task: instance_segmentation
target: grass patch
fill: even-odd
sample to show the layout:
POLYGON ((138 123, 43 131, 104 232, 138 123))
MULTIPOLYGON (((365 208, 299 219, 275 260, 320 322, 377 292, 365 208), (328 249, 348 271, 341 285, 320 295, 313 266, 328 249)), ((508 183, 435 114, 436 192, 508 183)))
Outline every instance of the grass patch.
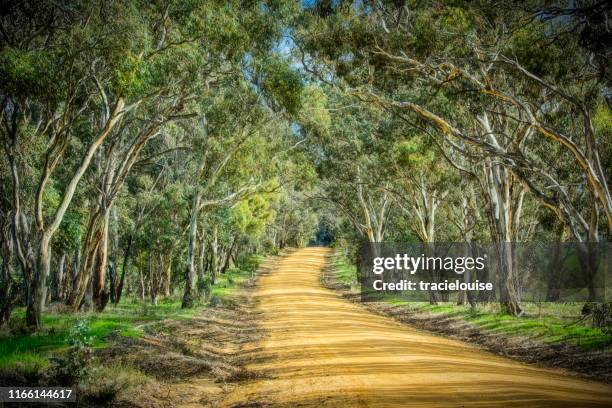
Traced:
POLYGON ((600 328, 590 327, 589 319, 580 322, 582 304, 534 303, 526 302, 522 304, 525 311, 525 315, 518 317, 502 313, 498 304, 491 304, 479 305, 475 308, 455 304, 450 302, 434 305, 420 303, 400 302, 407 308, 413 311, 431 313, 460 319, 492 332, 501 333, 512 336, 518 336, 536 339, 548 344, 560 343, 574 345, 586 349, 607 349, 612 347, 612 336, 603 332, 600 328))
MULTIPOLYGON (((198 312, 198 308, 190 309, 181 309, 180 301, 175 300, 153 305, 146 302, 136 301, 132 299, 117 305, 108 306, 104 312, 100 313, 91 312, 87 313, 44 313, 43 318, 43 328, 40 332, 31 334, 18 334, 4 333, 0 335, 0 355, 6 356, 12 354, 34 352, 43 354, 67 347, 68 333, 78 320, 88 320, 88 331, 86 335, 94 339, 94 347, 102 347, 106 345, 105 337, 112 333, 118 333, 123 336, 138 337, 144 333, 140 326, 167 318, 189 318, 198 312)), ((25 313, 23 309, 17 309, 13 314, 10 326, 18 326, 24 318, 25 313)))
POLYGON ((338 257, 334 262, 335 272, 335 279, 341 284, 345 286, 352 286, 358 282, 357 267, 353 265, 348 262, 342 257, 338 257))
MULTIPOLYGON (((70 346, 70 332, 78 321, 86 319, 86 332, 82 335, 90 339, 92 348, 102 348, 107 346, 109 334, 117 334, 127 337, 138 338, 151 331, 160 330, 161 321, 167 319, 189 319, 198 314, 204 305, 189 309, 182 309, 180 299, 161 299, 156 305, 134 298, 126 298, 118 305, 108 305, 104 312, 73 313, 47 312, 43 314, 43 329, 36 333, 30 333, 23 325, 25 311, 22 307, 14 311, 9 326, 12 330, 0 332, 0 372, 9 373, 17 368, 23 375, 39 373, 49 366, 49 358, 53 355, 67 351, 70 346)), ((250 255, 240 260, 239 268, 232 268, 219 276, 218 282, 212 289, 212 295, 218 298, 226 298, 235 289, 252 277, 264 257, 259 255, 250 255)))
POLYGON ((5 372, 3 374, 8 374, 12 371, 18 371, 26 375, 34 375, 45 369, 49 366, 49 361, 45 358, 37 354, 25 352, 21 353, 5 354, 0 351, 0 370, 5 372))
MULTIPOLYGON (((146 325, 168 318, 181 319, 188 319, 198 312, 198 308, 186 310, 181 309, 179 300, 169 301, 154 305, 127 299, 117 306, 110 306, 102 313, 45 313, 43 317, 43 329, 36 333, 29 333, 18 334, 7 332, 0 334, 0 369, 6 372, 15 367, 20 367, 22 371, 39 371, 47 367, 49 363, 48 359, 52 354, 65 352, 69 347, 70 331, 78 320, 87 320, 87 331, 83 334, 90 338, 93 348, 102 348, 108 345, 107 338, 113 332, 128 337, 138 338, 144 334, 146 325)), ((24 310, 19 309, 14 312, 10 326, 19 326, 24 317, 24 310)))
POLYGON ((211 293, 211 297, 215 297, 223 299, 228 297, 232 291, 244 284, 254 276, 255 272, 265 257, 261 255, 249 255, 240 260, 238 267, 229 268, 225 274, 220 274, 217 282, 213 287, 211 293))
POLYGON ((101 403, 110 401, 120 392, 127 389, 145 384, 151 379, 140 371, 130 366, 123 364, 113 364, 106 366, 95 367, 89 377, 79 387, 86 400, 101 403))

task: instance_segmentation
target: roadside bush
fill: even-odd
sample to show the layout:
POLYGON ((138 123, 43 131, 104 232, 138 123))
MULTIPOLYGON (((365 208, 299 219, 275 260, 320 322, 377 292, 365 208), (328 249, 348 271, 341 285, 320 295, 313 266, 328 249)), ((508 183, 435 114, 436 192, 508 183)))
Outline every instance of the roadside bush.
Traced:
POLYGON ((84 319, 79 319, 75 324, 70 331, 66 341, 69 347, 67 352, 51 359, 53 366, 49 374, 55 383, 63 385, 70 385, 74 383, 79 379, 84 378, 89 374, 90 366, 94 359, 93 351, 92 347, 93 343, 93 339, 89 334, 89 328, 88 321, 84 319))
POLYGON ((249 255, 243 254, 238 257, 235 264, 237 269, 248 272, 253 275, 261 263, 262 257, 258 255, 249 255))
POLYGON ((593 318, 593 327, 599 327, 605 334, 610 335, 612 334, 612 303, 608 302, 609 303, 598 304, 594 305, 592 312, 593 318))
POLYGON ((199 279, 197 282, 197 290, 200 296, 205 299, 208 299, 212 291, 212 283, 209 277, 205 277, 204 279, 199 279))
POLYGON ((588 302, 583 305, 581 312, 584 318, 591 316, 592 322, 592 327, 596 328, 600 328, 604 334, 608 335, 612 335, 612 304, 611 302, 599 304, 599 303, 588 302))
POLYGON ((79 384, 79 389, 83 398, 91 402, 102 403, 110 401, 115 398, 118 393, 129 388, 145 384, 149 379, 144 373, 132 367, 119 363, 113 364, 114 365, 96 367, 92 369, 87 379, 79 384))

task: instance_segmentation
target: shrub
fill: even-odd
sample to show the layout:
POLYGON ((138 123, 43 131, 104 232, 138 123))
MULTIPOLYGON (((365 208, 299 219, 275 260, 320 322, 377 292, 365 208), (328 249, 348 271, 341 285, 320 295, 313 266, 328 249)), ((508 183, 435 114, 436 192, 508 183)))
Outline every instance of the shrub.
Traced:
POLYGON ((91 370, 91 373, 86 380, 79 384, 79 388, 84 398, 90 401, 100 403, 111 401, 119 392, 135 386, 139 386, 145 384, 149 379, 144 373, 132 367, 119 363, 111 365, 97 367, 91 370))
POLYGON ((237 268, 241 270, 246 271, 252 274, 256 271, 260 264, 263 257, 256 255, 248 255, 244 254, 237 257, 236 264, 237 268))
POLYGON ((55 382, 64 385, 70 385, 80 378, 86 377, 89 373, 90 365, 94 359, 92 346, 93 344, 93 337, 89 335, 89 325, 87 320, 79 318, 69 332, 66 342, 69 347, 68 351, 64 354, 51 359, 53 366, 50 374, 55 382))
POLYGON ((205 277, 204 279, 199 279, 197 282, 197 290, 200 296, 206 299, 209 297, 212 291, 212 282, 209 277, 205 277))

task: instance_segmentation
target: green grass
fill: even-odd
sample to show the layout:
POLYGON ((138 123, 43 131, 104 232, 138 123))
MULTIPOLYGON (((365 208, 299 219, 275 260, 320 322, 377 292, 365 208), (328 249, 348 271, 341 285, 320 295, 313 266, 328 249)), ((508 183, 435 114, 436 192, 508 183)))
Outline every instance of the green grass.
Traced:
POLYGON ((580 312, 582 305, 578 303, 568 304, 550 303, 540 304, 525 302, 522 305, 525 311, 523 316, 518 317, 507 314, 501 312, 497 303, 478 305, 473 309, 468 306, 457 305, 451 302, 435 305, 419 302, 403 302, 397 300, 393 303, 401 305, 412 311, 432 313, 460 319, 494 333, 501 333, 511 336, 527 337, 550 344, 558 343, 575 345, 585 349, 604 349, 612 347, 612 336, 603 332, 600 328, 592 328, 588 319, 580 321, 580 312))
MULTIPOLYGON (((557 343, 575 345, 585 349, 612 349, 612 336, 603 332, 600 328, 590 327, 590 319, 580 320, 583 303, 554 303, 550 302, 534 303, 524 302, 522 306, 525 312, 523 316, 518 317, 502 313, 498 303, 480 304, 473 309, 468 306, 458 305, 454 302, 447 302, 436 305, 432 305, 427 302, 409 302, 392 295, 377 297, 394 305, 402 306, 414 312, 436 314, 442 317, 450 317, 459 319, 495 333, 502 333, 509 336, 517 336, 530 338, 550 344, 557 343)), ((340 255, 334 262, 335 270, 335 276, 338 282, 348 287, 357 282, 357 268, 340 255)))
MULTIPOLYGON (((43 328, 40 332, 31 334, 16 334, 24 319, 25 311, 21 308, 14 311, 9 325, 18 330, 0 332, 0 370, 8 370, 19 369, 22 373, 35 372, 46 368, 49 364, 48 358, 53 354, 63 352, 69 348, 70 331, 79 320, 87 320, 87 330, 84 335, 90 338, 93 348, 102 348, 108 345, 108 336, 114 332, 122 336, 137 338, 142 336, 163 319, 189 319, 199 312, 204 305, 190 309, 181 309, 180 299, 161 299, 156 306, 146 300, 126 299, 118 305, 110 305, 101 313, 43 313, 43 328)), ((240 269, 233 268, 225 274, 220 275, 218 283, 212 288, 212 295, 222 298, 229 296, 231 292, 250 278, 264 257, 253 255, 246 258, 240 269)))
MULTIPOLYGON (((143 335, 145 325, 168 318, 184 319, 193 316, 198 310, 197 308, 187 310, 181 309, 179 301, 162 302, 156 306, 131 300, 127 300, 117 306, 111 305, 102 313, 44 313, 43 318, 43 328, 40 332, 32 334, 12 334, 7 332, 0 334, 0 368, 6 369, 25 364, 45 368, 43 362, 48 363, 47 358, 50 354, 65 351, 69 346, 68 342, 71 330, 78 320, 86 319, 88 329, 85 335, 92 338, 92 347, 99 348, 107 346, 107 337, 112 333, 117 333, 123 336, 132 337, 139 337, 143 335)), ((14 312, 12 319, 13 326, 24 319, 24 312, 21 308, 14 312)))
POLYGON ((48 367, 49 363, 48 359, 38 354, 30 352, 21 352, 9 354, 5 354, 4 350, 0 349, 0 370, 12 371, 17 370, 22 373, 28 375, 37 373, 48 367))
POLYGON ((341 257, 338 257, 335 261, 335 277, 337 281, 343 285, 350 286, 358 282, 358 278, 357 271, 357 267, 351 264, 341 257))
POLYGON ((225 274, 221 274, 218 278, 217 284, 212 289, 211 295, 221 298, 225 298, 231 294, 231 292, 242 285, 250 279, 259 265, 266 257, 259 255, 251 255, 245 258, 240 268, 230 268, 225 274))

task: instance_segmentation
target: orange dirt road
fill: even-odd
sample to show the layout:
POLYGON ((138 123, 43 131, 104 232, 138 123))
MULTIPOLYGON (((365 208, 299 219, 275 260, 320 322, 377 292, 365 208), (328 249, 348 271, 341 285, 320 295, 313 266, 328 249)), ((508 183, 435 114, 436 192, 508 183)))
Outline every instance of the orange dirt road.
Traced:
POLYGON ((320 274, 330 250, 319 248, 305 248, 282 257, 271 271, 259 279, 256 295, 266 337, 251 353, 253 358, 247 367, 262 377, 234 389, 222 402, 222 406, 247 407, 271 406, 276 407, 563 407, 612 406, 612 386, 571 377, 557 371, 543 369, 502 358, 461 342, 421 332, 384 317, 372 313, 320 285, 320 274))

